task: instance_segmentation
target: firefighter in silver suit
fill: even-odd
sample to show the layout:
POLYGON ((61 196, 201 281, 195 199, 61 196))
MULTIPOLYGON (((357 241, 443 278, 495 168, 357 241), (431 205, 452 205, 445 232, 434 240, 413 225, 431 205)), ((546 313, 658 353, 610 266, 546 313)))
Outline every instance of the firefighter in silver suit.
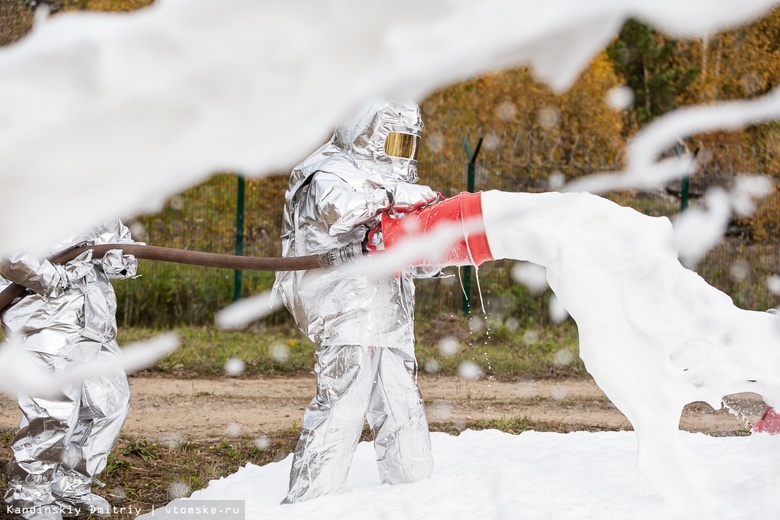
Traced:
MULTIPOLYGON (((117 439, 129 409, 130 394, 126 374, 121 370, 66 385, 49 396, 18 395, 22 418, 12 445, 13 457, 8 466, 9 482, 5 500, 9 510, 24 518, 45 520, 62 518, 64 512, 89 512, 108 514, 110 506, 106 500, 91 492, 91 486, 106 466, 107 458, 117 439)), ((17 340, 8 348, 21 348, 34 357, 36 363, 56 376, 79 364, 113 359, 121 353, 116 341, 116 298, 109 278, 135 278, 137 260, 118 249, 109 251, 103 258, 92 258, 92 251, 87 251, 65 265, 59 265, 27 255, 20 255, 0 260, 0 291, 13 281, 27 288, 26 295, 9 306, 1 317, 6 338, 17 340)), ((128 229, 116 218, 58 245, 54 252, 60 252, 72 245, 91 245, 113 243, 133 243, 128 229)))
MULTIPOLYGON (((408 267, 398 274, 375 278, 337 270, 278 272, 275 286, 299 327, 315 344, 317 394, 306 410, 292 465, 289 491, 283 503, 294 503, 341 490, 366 419, 372 432, 381 482, 390 484, 407 483, 430 477, 433 467, 430 439, 423 401, 416 380, 417 367, 414 351, 414 277, 437 276, 439 268, 408 267)), ((331 140, 293 169, 285 199, 282 244, 282 256, 311 255, 365 241, 385 213, 401 213, 433 204, 442 197, 427 186, 417 185, 416 154, 422 127, 419 107, 415 103, 378 100, 368 103, 352 120, 338 128, 331 140)))

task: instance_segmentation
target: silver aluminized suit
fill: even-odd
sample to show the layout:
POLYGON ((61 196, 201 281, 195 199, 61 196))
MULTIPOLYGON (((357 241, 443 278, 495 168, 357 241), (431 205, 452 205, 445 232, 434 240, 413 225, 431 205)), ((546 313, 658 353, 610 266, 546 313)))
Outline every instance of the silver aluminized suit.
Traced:
MULTIPOLYGON (((118 371, 111 374, 92 378, 61 388, 61 395, 54 397, 18 395, 18 403, 23 415, 13 443, 13 458, 9 464, 9 487, 4 500, 24 518, 60 518, 60 508, 79 507, 83 510, 108 507, 108 502, 91 493, 91 485, 98 474, 102 472, 129 410, 130 392, 125 372, 118 371)), ((13 281, 26 287, 28 295, 9 307, 1 317, 6 336, 20 339, 22 348, 33 355, 42 366, 56 374, 79 363, 111 358, 121 354, 116 341, 116 297, 108 278, 128 278, 136 276, 137 261, 132 255, 123 255, 121 250, 113 250, 100 259, 93 259, 91 250, 62 266, 25 255, 0 260, 0 291, 13 281)), ((55 253, 80 244, 132 243, 129 230, 117 218, 60 244, 55 253)))
MULTIPOLYGON (((393 484, 411 482, 431 476, 433 465, 428 427, 423 402, 416 381, 416 361, 414 353, 414 277, 431 276, 439 272, 409 267, 397 275, 377 279, 333 270, 278 273, 275 286, 300 329, 316 344, 316 365, 317 393, 304 414, 302 430, 292 464, 289 492, 283 503, 302 501, 339 490, 343 486, 366 418, 373 435, 381 482, 393 484)), ((316 254, 365 240, 368 231, 376 226, 383 212, 403 211, 437 202, 439 195, 426 186, 417 185, 416 160, 386 155, 384 145, 390 133, 415 136, 415 147, 423 125, 417 104, 378 100, 368 104, 353 120, 338 128, 331 140, 293 169, 286 195, 283 228, 283 257, 316 254)))

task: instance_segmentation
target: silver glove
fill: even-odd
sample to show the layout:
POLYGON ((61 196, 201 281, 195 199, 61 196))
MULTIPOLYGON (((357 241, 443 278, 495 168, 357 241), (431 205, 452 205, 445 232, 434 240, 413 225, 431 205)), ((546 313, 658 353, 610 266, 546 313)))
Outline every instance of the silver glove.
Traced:
POLYGON ((438 192, 433 191, 429 186, 414 184, 403 182, 399 182, 395 187, 391 196, 392 210, 398 213, 406 213, 432 204, 440 200, 441 196, 438 192))

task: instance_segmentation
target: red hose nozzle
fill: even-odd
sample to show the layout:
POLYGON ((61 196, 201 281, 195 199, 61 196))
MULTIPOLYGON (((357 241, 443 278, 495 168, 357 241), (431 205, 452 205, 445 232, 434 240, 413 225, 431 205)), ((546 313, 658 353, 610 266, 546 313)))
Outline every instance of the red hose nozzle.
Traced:
MULTIPOLYGON (((453 244, 450 249, 437 264, 444 266, 480 265, 493 259, 485 232, 482 228, 482 215, 481 192, 473 193, 464 192, 434 205, 393 218, 386 214, 382 214, 381 229, 385 249, 389 250, 396 243, 412 236, 424 235, 433 231, 437 225, 447 222, 463 224, 463 238, 453 244), (481 230, 469 232, 474 226, 481 230)), ((420 265, 429 265, 426 261, 420 265)))

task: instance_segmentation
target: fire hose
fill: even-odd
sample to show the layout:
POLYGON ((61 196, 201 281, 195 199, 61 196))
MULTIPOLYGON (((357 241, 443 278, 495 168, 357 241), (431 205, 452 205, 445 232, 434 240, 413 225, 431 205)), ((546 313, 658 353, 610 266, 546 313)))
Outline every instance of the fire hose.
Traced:
MULTIPOLYGON (((58 264, 66 263, 88 250, 93 250, 93 257, 102 257, 107 251, 120 249, 126 254, 133 254, 136 258, 226 269, 270 271, 296 271, 334 267, 376 251, 370 247, 366 252, 360 243, 354 242, 340 248, 333 249, 321 254, 297 257, 247 257, 127 243, 92 245, 79 245, 49 258, 50 262, 58 264)), ((427 235, 440 223, 462 223, 482 219, 481 192, 473 193, 463 192, 439 203, 407 213, 401 218, 394 218, 382 213, 381 230, 384 249, 392 249, 395 244, 412 235, 427 235)), ((493 259, 484 230, 470 233, 465 227, 462 238, 454 242, 436 264, 443 266, 479 265, 493 259)), ((0 314, 15 299, 25 293, 25 287, 13 283, 0 293, 0 314)))
MULTIPOLYGON (((140 259, 169 262, 207 267, 243 270, 270 271, 287 271, 308 270, 339 266, 338 265, 364 255, 361 243, 354 242, 340 248, 333 249, 321 254, 297 257, 251 257, 212 253, 130 243, 124 243, 74 246, 48 259, 51 263, 62 264, 74 259, 86 251, 93 250, 93 258, 100 258, 109 251, 120 249, 125 254, 131 254, 140 259)), ((25 292, 26 288, 14 282, 0 293, 0 314, 4 311, 8 305, 25 292)))

